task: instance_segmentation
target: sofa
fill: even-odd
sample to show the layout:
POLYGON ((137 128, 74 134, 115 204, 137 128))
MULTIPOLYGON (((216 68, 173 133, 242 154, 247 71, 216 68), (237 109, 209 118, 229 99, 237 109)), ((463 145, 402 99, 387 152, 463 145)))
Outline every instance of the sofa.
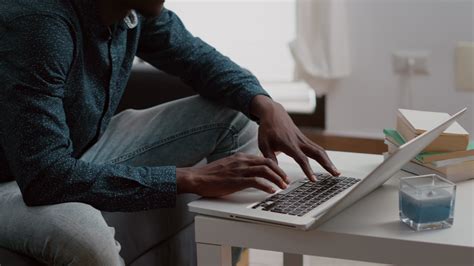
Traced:
MULTIPOLYGON (((116 238, 122 246, 121 254, 127 265, 139 266, 152 265, 175 265, 176 261, 167 261, 160 255, 169 253, 172 247, 178 247, 187 243, 179 243, 175 235, 171 235, 167 229, 168 224, 157 218, 165 216, 179 223, 175 225, 181 229, 180 233, 190 237, 194 237, 193 214, 187 212, 187 203, 195 199, 196 195, 179 195, 177 202, 177 208, 169 209, 161 209, 132 213, 115 213, 103 212, 104 217, 109 225, 115 227, 116 233, 116 238), (170 241, 172 246, 164 247, 159 245, 164 241, 170 241)), ((128 108, 143 109, 162 103, 184 97, 194 95, 193 90, 176 78, 144 65, 134 67, 124 96, 117 112, 128 108)), ((43 265, 30 258, 0 247, 0 265, 5 266, 12 265, 21 266, 43 265)), ((193 263, 196 254, 189 254, 185 259, 193 263)))

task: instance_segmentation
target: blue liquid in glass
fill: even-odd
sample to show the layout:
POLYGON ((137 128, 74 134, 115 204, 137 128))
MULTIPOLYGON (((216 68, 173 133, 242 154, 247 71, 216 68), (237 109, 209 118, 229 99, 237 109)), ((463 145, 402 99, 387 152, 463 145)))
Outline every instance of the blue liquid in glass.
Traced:
POLYGON ((403 214, 414 222, 417 223, 426 223, 443 221, 449 218, 451 210, 451 199, 452 195, 448 192, 444 190, 438 190, 434 191, 425 191, 417 193, 409 193, 402 191, 400 195, 400 207, 403 214))

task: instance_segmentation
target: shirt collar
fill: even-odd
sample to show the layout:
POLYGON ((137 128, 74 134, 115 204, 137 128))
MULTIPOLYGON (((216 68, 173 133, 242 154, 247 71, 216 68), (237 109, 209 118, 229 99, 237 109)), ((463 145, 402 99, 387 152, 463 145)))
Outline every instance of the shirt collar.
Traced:
POLYGON ((138 24, 138 18, 137 14, 135 10, 131 10, 129 14, 124 18, 124 23, 127 25, 128 29, 134 29, 138 24))
MULTIPOLYGON (((78 15, 83 18, 84 27, 98 37, 102 39, 110 39, 110 28, 114 28, 106 25, 101 21, 100 16, 99 9, 96 1, 90 0, 71 0, 77 8, 79 13, 78 15)), ((138 24, 139 19, 137 14, 135 10, 131 10, 127 16, 122 20, 116 23, 116 29, 121 31, 130 29, 134 29, 138 24)))

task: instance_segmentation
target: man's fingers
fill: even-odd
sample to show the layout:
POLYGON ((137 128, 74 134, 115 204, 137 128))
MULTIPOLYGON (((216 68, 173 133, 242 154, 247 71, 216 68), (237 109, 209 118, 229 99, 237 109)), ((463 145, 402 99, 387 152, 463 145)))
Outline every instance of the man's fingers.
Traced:
POLYGON ((283 187, 290 182, 289 178, 286 174, 278 165, 274 160, 260 156, 244 154, 239 154, 242 156, 240 160, 244 163, 245 169, 241 172, 246 173, 245 176, 256 176, 267 177, 262 175, 267 175, 276 176, 278 181, 276 184, 281 187, 283 186, 278 183, 284 182, 283 187), (256 172, 256 168, 260 170, 260 172, 256 172), (268 171, 264 170, 261 169, 268 169, 268 171))
POLYGON ((326 152, 320 147, 315 144, 309 145, 307 144, 302 146, 302 149, 304 153, 310 157, 315 160, 325 169, 331 174, 334 176, 338 176, 341 174, 340 173, 332 162, 329 158, 326 152))
POLYGON ((257 177, 253 177, 249 178, 246 178, 242 179, 243 183, 243 184, 246 188, 251 187, 258 189, 271 194, 276 192, 276 190, 270 185, 264 182, 257 177))
POLYGON ((288 175, 281 169, 275 161, 269 158, 266 158, 258 157, 255 161, 257 165, 265 165, 272 169, 275 173, 279 175, 287 184, 290 182, 288 175))
POLYGON ((271 168, 279 175, 280 175, 287 184, 290 182, 288 175, 278 166, 278 160, 275 153, 268 143, 264 142, 260 144, 260 149, 262 153, 265 158, 261 158, 260 160, 255 161, 259 164, 265 164, 271 168))
POLYGON ((266 179, 275 184, 282 189, 286 189, 287 185, 283 178, 273 171, 273 169, 265 165, 262 165, 258 166, 253 166, 247 169, 246 174, 246 176, 257 177, 261 177, 266 179))
POLYGON ((312 170, 307 157, 302 151, 293 147, 291 151, 288 155, 290 155, 300 166, 305 174, 308 178, 309 179, 313 181, 316 181, 316 177, 314 174, 313 170, 312 170))
POLYGON ((284 170, 279 167, 277 163, 275 163, 275 161, 267 159, 264 159, 267 166, 269 167, 283 179, 286 184, 289 184, 290 182, 290 180, 288 176, 284 171, 284 170))

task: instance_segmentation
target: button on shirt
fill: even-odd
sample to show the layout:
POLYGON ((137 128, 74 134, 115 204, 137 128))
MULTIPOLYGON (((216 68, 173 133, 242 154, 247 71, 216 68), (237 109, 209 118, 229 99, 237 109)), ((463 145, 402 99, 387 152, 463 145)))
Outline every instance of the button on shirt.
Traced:
POLYGON ((132 211, 174 206, 176 196, 176 166, 150 167, 135 167, 117 164, 97 164, 85 162, 77 159, 94 144, 105 130, 116 109, 124 90, 136 55, 163 71, 179 77, 204 97, 220 102, 249 115, 249 104, 255 95, 267 95, 255 77, 204 42, 190 34, 176 15, 171 11, 164 8, 158 17, 145 18, 132 12, 126 19, 108 27, 101 23, 95 0, 5 0, 0 3, 0 112, 0 181, 17 180, 27 205, 40 205, 74 201, 87 203, 101 210, 114 211, 132 211))

